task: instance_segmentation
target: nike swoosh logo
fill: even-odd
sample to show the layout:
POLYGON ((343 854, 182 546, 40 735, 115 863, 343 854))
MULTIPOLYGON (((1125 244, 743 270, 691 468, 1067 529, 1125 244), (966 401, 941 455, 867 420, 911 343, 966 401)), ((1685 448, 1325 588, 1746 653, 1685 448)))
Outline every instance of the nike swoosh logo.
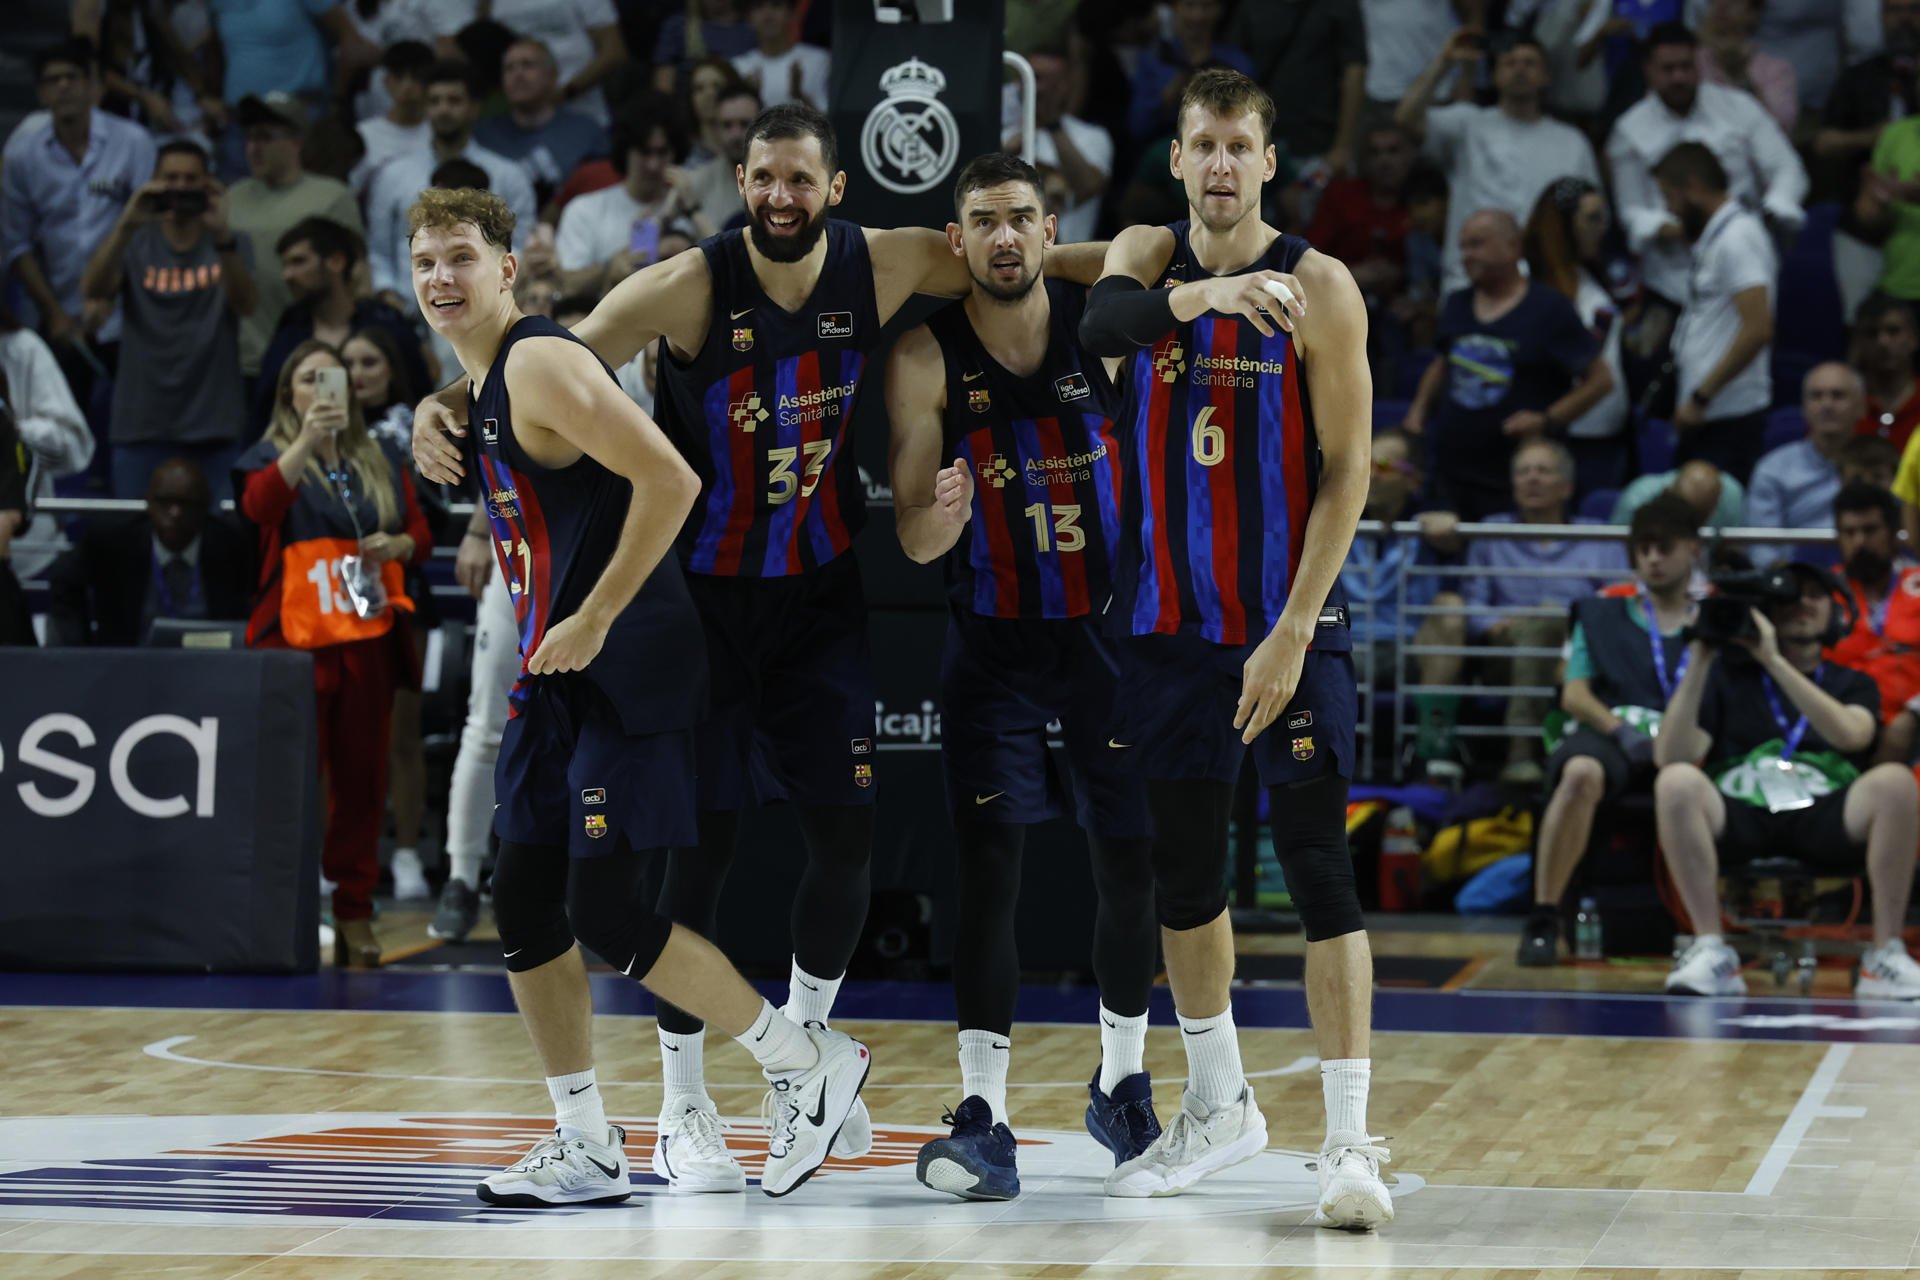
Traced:
POLYGON ((808 983, 803 978, 800 982, 800 985, 811 991, 819 991, 821 987, 808 983))
POLYGON ((594 1087, 593 1083, 576 1089, 571 1087, 568 1091, 570 1096, 574 1096, 594 1087))
POLYGON ((974 801, 976 805, 984 805, 992 801, 1005 795, 1005 791, 1001 791, 982 796, 977 795, 974 801))
POLYGON ((993 1050, 1000 1051, 1006 1051, 1010 1048, 1008 1044, 1000 1043, 1002 1044, 991 1044, 990 1046, 993 1050))
POLYGON ((682 1050, 679 1045, 663 1045, 664 1048, 672 1052, 678 1052, 682 1050))
POLYGON ((810 1118, 811 1124, 817 1128, 824 1126, 824 1120, 825 1098, 823 1089, 817 1101, 815 1110, 810 1118))
POLYGON ((632 970, 637 960, 637 952, 634 957, 630 960, 629 964, 622 972, 624 976, 632 976, 632 970))
POLYGON ((1134 744, 1124 744, 1110 738, 1107 745, 1110 749, 1120 750, 1129 749, 1134 744))
POLYGON ((1105 1026, 1117 1029, 1117 1024, 1103 1018, 1102 1021, 1105 1026))
POLYGON ((505 952, 503 958, 511 958, 516 955, 521 953, 525 948, 521 948, 509 952, 505 952))
POLYGON ((1203 1028, 1198 1031, 1186 1028, 1182 1028, 1183 1032, 1188 1035, 1192 1035, 1205 1034, 1214 1028, 1203 1028))
POLYGON ((978 379, 984 376, 984 371, 971 373, 963 373, 963 382, 970 382, 978 379))
POLYGON ((607 1165, 590 1156, 588 1161, 610 1178, 618 1178, 620 1172, 617 1165, 607 1165))
POLYGON ((730 311, 730 318, 736 320, 751 313, 754 308, 750 307, 739 311, 730 311))

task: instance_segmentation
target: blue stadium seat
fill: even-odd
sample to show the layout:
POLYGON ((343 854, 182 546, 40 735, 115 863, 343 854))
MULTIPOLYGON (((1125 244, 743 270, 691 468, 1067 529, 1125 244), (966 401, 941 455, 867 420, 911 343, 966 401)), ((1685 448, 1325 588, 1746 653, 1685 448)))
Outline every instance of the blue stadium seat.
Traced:
POLYGON ((1676 444, 1675 434, 1669 421, 1646 418, 1639 423, 1636 442, 1641 474, 1650 474, 1667 471, 1672 468, 1676 444))
POLYGON ((1802 439, 1806 435, 1807 425, 1801 408, 1797 404, 1774 408, 1769 415, 1764 437, 1763 452, 1769 452, 1781 446, 1802 439))
POLYGON ((1808 206, 1806 220, 1792 245, 1782 257, 1774 299, 1776 323, 1772 359, 1773 401, 1780 405, 1797 404, 1805 374, 1819 362, 1845 359, 1848 339, 1847 325, 1834 269, 1832 243, 1841 208, 1835 202, 1808 206))
POLYGON ((1580 500, 1576 511, 1579 516, 1605 521, 1610 518, 1621 491, 1616 488, 1604 488, 1591 491, 1580 500))

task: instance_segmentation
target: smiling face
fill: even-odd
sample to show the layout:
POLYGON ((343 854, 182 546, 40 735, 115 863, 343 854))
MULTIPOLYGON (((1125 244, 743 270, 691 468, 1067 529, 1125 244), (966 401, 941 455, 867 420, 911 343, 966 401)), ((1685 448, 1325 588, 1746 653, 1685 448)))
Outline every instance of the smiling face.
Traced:
POLYGON ((1181 121, 1181 131, 1171 148, 1170 171, 1183 183, 1191 211, 1204 226, 1217 233, 1228 231, 1250 215, 1259 216, 1261 187, 1275 175, 1276 149, 1264 138, 1259 114, 1251 110, 1220 114, 1198 105, 1187 108, 1181 121))
POLYGON ((753 247, 772 262, 797 262, 808 255, 824 234, 827 210, 840 202, 845 182, 844 171, 829 174, 818 139, 810 135, 794 138, 758 138, 750 142, 738 179, 749 222, 749 233, 753 247))
POLYGON ((976 285, 993 300, 1011 303, 1024 298, 1040 279, 1044 250, 1054 242, 1056 220, 1044 212, 1039 194, 1028 182, 1010 181, 967 191, 958 213, 959 221, 948 228, 949 241, 964 250, 969 271, 976 285))
POLYGON ((459 223, 449 227, 422 227, 411 239, 411 256, 415 297, 430 327, 450 340, 490 323, 496 323, 513 304, 513 286, 518 264, 512 255, 487 242, 475 224, 459 223))

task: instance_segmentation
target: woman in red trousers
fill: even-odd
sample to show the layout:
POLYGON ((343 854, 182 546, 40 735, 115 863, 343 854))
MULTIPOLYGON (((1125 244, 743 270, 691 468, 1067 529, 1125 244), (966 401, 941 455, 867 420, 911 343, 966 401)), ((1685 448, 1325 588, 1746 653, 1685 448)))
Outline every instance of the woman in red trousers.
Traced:
POLYGON ((250 646, 303 648, 314 656, 320 756, 328 800, 322 871, 334 884, 336 963, 361 967, 378 966, 381 953, 370 922, 378 873, 377 848, 386 799, 390 712, 396 688, 419 688, 419 669, 406 627, 396 625, 395 610, 412 611, 402 585, 404 564, 425 562, 432 544, 404 461, 372 437, 347 387, 344 362, 332 346, 312 340, 296 348, 281 368, 267 434, 237 464, 235 481, 241 512, 257 528, 261 565, 259 586, 248 628, 250 646))

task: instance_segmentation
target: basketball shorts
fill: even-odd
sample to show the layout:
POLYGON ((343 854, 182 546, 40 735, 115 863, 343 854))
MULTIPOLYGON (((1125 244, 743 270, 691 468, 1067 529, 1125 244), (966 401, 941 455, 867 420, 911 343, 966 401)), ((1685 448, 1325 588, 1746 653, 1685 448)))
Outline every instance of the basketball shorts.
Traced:
MULTIPOLYGON (((1222 646, 1192 634, 1128 636, 1118 641, 1120 674, 1112 726, 1112 740, 1125 746, 1128 766, 1136 777, 1154 780, 1208 779, 1231 784, 1238 780, 1247 748, 1233 722, 1241 692, 1243 667, 1256 645, 1222 646)), ((1304 656, 1298 685, 1288 706, 1250 746, 1261 785, 1271 787, 1311 780, 1332 771, 1351 780, 1356 757, 1357 692, 1351 653, 1341 650, 1310 649, 1304 656)))
POLYGON ((1725 797, 1726 822, 1715 848, 1723 867, 1739 867, 1757 859, 1786 856, 1796 858, 1822 874, 1858 875, 1865 869, 1866 845, 1848 836, 1844 820, 1846 788, 1815 799, 1808 807, 1774 813, 1762 807, 1725 797))
POLYGON ((1066 813, 1065 790, 1047 743, 1057 722, 1071 780, 1076 820, 1087 831, 1117 838, 1148 838, 1153 829, 1144 791, 1123 765, 1123 752, 1111 746, 1109 730, 1118 674, 1113 640, 1102 635, 1093 619, 995 619, 957 608, 951 613, 941 665, 942 757, 950 805, 956 812, 973 812, 992 821, 1023 824, 1043 821, 1066 813))
POLYGON ((563 673, 527 678, 504 729, 495 770, 495 830, 501 839, 530 845, 565 846, 573 857, 594 857, 619 848, 641 851, 697 845, 693 732, 686 729, 640 736, 626 733, 608 696, 583 673, 563 673))
POLYGON ((695 733, 700 810, 732 811, 782 797, 806 805, 871 805, 875 791, 875 704, 865 598, 855 557, 849 552, 811 572, 780 578, 727 577, 688 573, 685 580, 705 629, 710 671, 710 711, 695 733))

